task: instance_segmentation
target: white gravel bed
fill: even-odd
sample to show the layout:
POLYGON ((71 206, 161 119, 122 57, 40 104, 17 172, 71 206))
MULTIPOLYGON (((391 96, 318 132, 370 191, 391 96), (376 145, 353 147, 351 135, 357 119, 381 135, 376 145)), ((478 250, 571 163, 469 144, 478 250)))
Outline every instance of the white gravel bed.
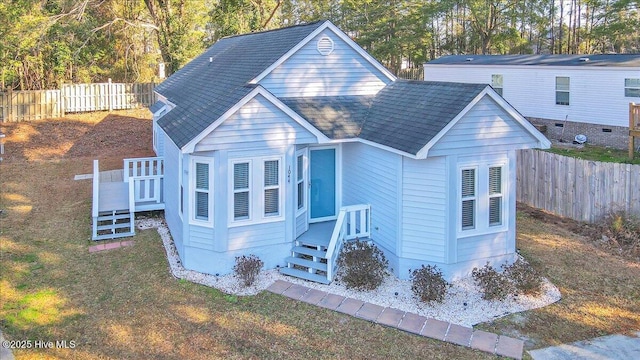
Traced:
POLYGON ((353 298, 386 307, 390 307, 432 318, 465 326, 470 326, 495 319, 509 314, 547 306, 561 299, 561 294, 554 285, 545 279, 543 294, 537 297, 523 296, 510 297, 503 301, 489 301, 482 299, 480 290, 474 283, 473 278, 466 278, 452 282, 448 289, 444 302, 428 304, 418 301, 411 292, 411 281, 397 279, 394 275, 388 276, 380 287, 374 291, 366 292, 348 289, 336 281, 328 285, 320 284, 282 275, 275 269, 262 271, 253 286, 243 287, 233 275, 215 276, 184 269, 181 263, 166 224, 161 219, 143 219, 136 221, 137 228, 142 230, 156 228, 162 239, 166 251, 171 273, 177 278, 216 288, 226 293, 241 296, 254 295, 264 290, 276 280, 282 280, 335 294, 353 298))

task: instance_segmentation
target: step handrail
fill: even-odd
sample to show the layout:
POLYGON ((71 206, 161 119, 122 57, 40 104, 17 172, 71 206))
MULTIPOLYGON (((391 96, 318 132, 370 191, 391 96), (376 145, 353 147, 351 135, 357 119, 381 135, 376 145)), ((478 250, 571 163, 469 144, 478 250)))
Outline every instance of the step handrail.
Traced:
POLYGON ((334 278, 337 271, 338 258, 345 240, 370 237, 371 219, 370 208, 369 204, 354 205, 341 207, 335 225, 330 241, 327 247, 327 279, 331 282, 334 278))

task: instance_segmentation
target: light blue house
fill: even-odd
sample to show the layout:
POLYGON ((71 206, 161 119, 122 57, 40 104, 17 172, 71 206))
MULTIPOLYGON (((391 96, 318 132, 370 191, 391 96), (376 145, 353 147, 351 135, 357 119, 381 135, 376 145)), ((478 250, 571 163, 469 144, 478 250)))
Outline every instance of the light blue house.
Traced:
POLYGON ((166 221, 185 268, 220 275, 231 272, 236 256, 254 254, 264 261, 266 269, 278 267, 287 274, 326 283, 334 279, 337 257, 343 241, 357 237, 369 239, 384 251, 396 276, 403 278, 422 264, 435 264, 450 279, 466 275, 476 266, 513 260, 515 255, 515 151, 523 148, 549 148, 549 142, 488 85, 399 80, 329 21, 222 39, 156 88, 159 100, 153 107, 153 147, 163 163, 162 198, 166 221))

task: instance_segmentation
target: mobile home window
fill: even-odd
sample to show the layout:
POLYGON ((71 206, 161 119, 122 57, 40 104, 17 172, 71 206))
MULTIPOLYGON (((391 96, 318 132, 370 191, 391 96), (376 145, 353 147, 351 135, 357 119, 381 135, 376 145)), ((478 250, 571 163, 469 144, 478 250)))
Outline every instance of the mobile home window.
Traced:
POLYGON ((625 97, 640 97, 640 78, 628 78, 626 79, 625 80, 625 97))
POLYGON ((556 105, 570 105, 570 77, 556 77, 556 105))
POLYGON ((501 74, 493 74, 492 77, 491 81, 491 85, 496 92, 500 95, 502 96, 503 94, 503 75, 501 74))

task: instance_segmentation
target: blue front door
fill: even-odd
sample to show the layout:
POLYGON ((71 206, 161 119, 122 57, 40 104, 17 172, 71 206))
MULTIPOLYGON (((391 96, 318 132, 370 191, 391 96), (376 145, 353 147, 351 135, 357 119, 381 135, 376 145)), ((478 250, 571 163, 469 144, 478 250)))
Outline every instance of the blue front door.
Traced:
POLYGON ((310 202, 310 221, 319 221, 328 220, 335 217, 336 213, 336 148, 312 150, 310 150, 310 202))

